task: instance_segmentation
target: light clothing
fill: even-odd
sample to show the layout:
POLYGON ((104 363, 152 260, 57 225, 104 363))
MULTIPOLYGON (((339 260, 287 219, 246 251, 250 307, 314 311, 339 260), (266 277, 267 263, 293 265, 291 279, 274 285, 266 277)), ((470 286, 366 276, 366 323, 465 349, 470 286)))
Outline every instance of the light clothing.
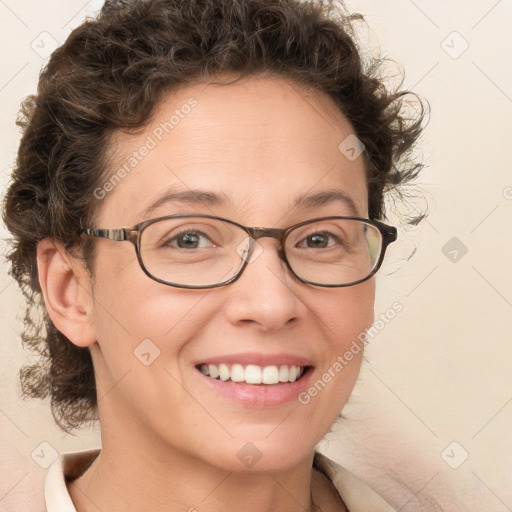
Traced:
MULTIPOLYGON (((340 496, 350 512, 397 512, 385 500, 361 480, 344 468, 320 453, 316 451, 313 467, 325 475, 335 486, 340 496)), ((45 480, 45 497, 47 512, 76 512, 66 486, 66 481, 71 481, 81 476, 92 463, 100 452, 100 448, 82 451, 62 453, 51 466, 45 480)))

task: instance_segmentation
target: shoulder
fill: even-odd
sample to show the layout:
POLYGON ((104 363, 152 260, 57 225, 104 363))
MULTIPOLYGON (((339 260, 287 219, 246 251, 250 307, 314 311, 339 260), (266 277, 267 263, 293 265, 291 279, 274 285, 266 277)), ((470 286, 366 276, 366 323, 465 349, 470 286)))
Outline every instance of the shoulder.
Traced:
POLYGON ((396 512, 394 508, 381 496, 364 482, 349 471, 319 452, 315 452, 314 462, 313 467, 326 476, 333 484, 350 512, 367 512, 370 510, 373 512, 396 512))

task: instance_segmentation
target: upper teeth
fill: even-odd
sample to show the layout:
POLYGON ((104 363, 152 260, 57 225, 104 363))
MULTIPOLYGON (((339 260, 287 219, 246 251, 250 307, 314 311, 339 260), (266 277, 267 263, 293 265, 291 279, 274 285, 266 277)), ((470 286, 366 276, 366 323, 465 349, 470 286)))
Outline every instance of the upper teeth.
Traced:
POLYGON ((293 382, 300 378, 304 372, 305 367, 299 366, 290 366, 284 365, 278 366, 274 365, 262 367, 252 364, 245 366, 238 364, 233 364, 230 366, 227 364, 221 364, 217 365, 211 364, 202 364, 199 369, 203 374, 222 381, 226 381, 230 379, 234 382, 245 382, 251 384, 276 384, 280 382, 293 382))

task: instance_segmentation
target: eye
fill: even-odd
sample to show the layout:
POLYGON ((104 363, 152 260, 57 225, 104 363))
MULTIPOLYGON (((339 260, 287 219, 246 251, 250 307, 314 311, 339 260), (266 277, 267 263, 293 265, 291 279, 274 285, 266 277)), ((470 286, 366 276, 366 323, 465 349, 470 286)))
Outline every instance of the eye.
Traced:
POLYGON ((207 234, 199 230, 184 229, 177 233, 169 234, 165 239, 162 244, 163 247, 171 247, 183 249, 196 249, 208 247, 215 247, 213 241, 209 238, 207 234))
POLYGON ((322 231, 309 234, 298 244, 299 247, 303 247, 317 249, 321 249, 336 246, 346 246, 345 242, 335 235, 327 231, 322 231))

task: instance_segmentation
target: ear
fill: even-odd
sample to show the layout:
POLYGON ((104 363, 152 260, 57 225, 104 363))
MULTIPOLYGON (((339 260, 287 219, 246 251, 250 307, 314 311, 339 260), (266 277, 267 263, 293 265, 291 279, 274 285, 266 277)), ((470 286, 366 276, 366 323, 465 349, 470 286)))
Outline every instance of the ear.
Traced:
POLYGON ((45 238, 37 244, 37 262, 39 281, 48 313, 56 328, 77 346, 84 347, 92 345, 96 342, 92 319, 93 308, 92 285, 90 277, 81 263, 76 261, 63 247, 50 238, 45 238))

